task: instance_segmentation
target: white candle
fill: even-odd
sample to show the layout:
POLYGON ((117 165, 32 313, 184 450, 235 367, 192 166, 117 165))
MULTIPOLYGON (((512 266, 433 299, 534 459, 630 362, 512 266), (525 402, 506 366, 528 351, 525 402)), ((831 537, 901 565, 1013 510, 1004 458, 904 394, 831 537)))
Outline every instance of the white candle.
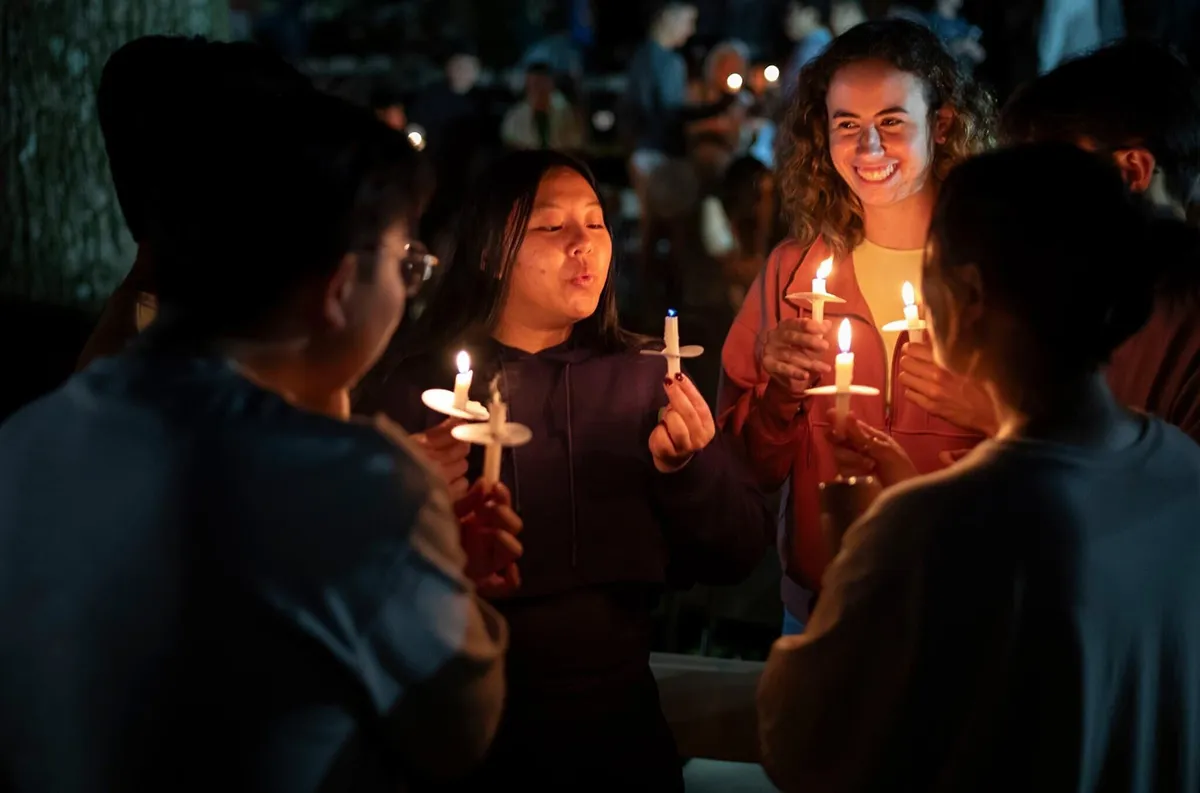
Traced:
POLYGON ((665 351, 667 359, 667 370, 668 376, 673 377, 681 372, 678 321, 678 317, 673 309, 669 309, 665 322, 664 335, 665 351))
POLYGON ((911 283, 906 281, 902 287, 902 298, 905 304, 904 315, 908 328, 910 341, 916 343, 923 343, 923 331, 920 325, 919 311, 915 299, 915 291, 911 283))
POLYGON ((500 478, 503 445, 501 439, 507 420, 507 405, 501 400, 498 391, 494 391, 489 409, 489 427, 491 431, 491 440, 485 448, 483 475, 484 482, 490 485, 497 483, 500 478))
POLYGON ((459 372, 455 378, 453 407, 458 410, 465 410, 468 402, 468 395, 473 376, 470 366, 470 357, 465 351, 459 351, 456 361, 459 372))
POLYGON ((838 338, 840 351, 835 360, 835 379, 836 399, 835 412, 836 424, 839 431, 844 428, 846 417, 849 411, 850 389, 853 380, 854 354, 850 352, 851 330, 849 319, 844 319, 839 327, 838 338))
POLYGON ((812 303, 812 319, 817 322, 822 322, 824 317, 824 300, 816 296, 827 294, 826 281, 832 270, 833 259, 830 257, 820 263, 815 277, 812 282, 812 292, 814 296, 812 303))

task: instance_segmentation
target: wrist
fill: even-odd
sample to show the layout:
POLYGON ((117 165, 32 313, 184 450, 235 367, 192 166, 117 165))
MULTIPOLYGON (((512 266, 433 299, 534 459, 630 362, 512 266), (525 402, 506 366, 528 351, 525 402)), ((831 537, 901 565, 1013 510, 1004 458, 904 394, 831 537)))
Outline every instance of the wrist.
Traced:
POLYGON ((766 413, 778 423, 787 426, 793 424, 802 413, 809 397, 794 395, 785 387, 772 378, 768 382, 760 398, 767 408, 766 413))

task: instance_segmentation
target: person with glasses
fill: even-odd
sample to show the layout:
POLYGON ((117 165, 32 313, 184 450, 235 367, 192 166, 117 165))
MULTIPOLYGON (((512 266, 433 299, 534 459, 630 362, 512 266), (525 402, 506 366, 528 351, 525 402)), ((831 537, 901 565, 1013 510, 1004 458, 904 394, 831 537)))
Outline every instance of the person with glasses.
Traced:
POLYGON ((622 329, 617 315, 612 240, 594 180, 586 165, 550 150, 510 153, 481 176, 465 209, 456 252, 425 315, 391 360, 378 367, 379 381, 355 404, 359 411, 381 410, 412 432, 424 432, 448 479, 469 482, 480 474, 483 454, 453 440, 442 417, 421 405, 421 391, 453 384, 455 357, 467 350, 474 373, 471 397, 486 402, 494 379, 512 420, 533 429, 529 444, 503 452, 500 478, 511 490, 524 523, 519 588, 491 599, 511 627, 506 713, 490 756, 464 790, 508 787, 543 790, 682 790, 681 766, 649 664, 655 606, 667 583, 735 584, 751 572, 765 551, 772 520, 755 486, 715 431, 713 416, 695 384, 683 372, 670 377, 662 356, 639 354, 652 343, 622 329))
POLYGON ((434 263, 410 240, 422 198, 415 153, 402 137, 364 110, 315 92, 231 99, 225 113, 198 116, 185 131, 155 203, 145 206, 146 238, 154 251, 159 317, 123 354, 98 359, 57 390, 0 425, 0 699, 0 763, 7 791, 392 791, 446 784, 482 757, 497 727, 504 697, 505 620, 474 591, 510 567, 521 548, 513 536, 521 527, 505 487, 478 487, 455 506, 439 476, 401 429, 383 421, 350 420, 348 390, 375 361, 434 263))

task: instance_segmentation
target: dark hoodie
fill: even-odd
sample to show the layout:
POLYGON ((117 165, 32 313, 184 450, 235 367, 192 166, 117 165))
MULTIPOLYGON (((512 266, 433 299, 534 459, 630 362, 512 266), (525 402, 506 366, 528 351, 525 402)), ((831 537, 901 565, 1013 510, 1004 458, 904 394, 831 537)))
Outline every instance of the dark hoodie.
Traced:
MULTIPOLYGON (((475 370, 470 397, 486 403, 490 379, 499 372, 510 420, 532 427, 533 439, 527 446, 504 450, 502 476, 524 521, 520 592, 494 604, 510 622, 508 709, 489 762, 480 777, 489 783, 526 781, 544 788, 552 781, 561 789, 644 787, 648 778, 658 780, 654 789, 681 788, 680 768, 649 669, 653 609, 666 583, 735 584, 758 563, 772 532, 772 519, 749 475, 727 450, 722 434, 678 472, 664 475, 654 468, 647 441, 666 402, 664 359, 631 352, 605 354, 570 342, 532 355, 491 342, 470 351, 475 370)), ((422 406, 421 391, 453 384, 455 349, 407 360, 356 408, 361 412, 383 411, 414 433, 440 423, 444 417, 422 406)), ((469 479, 479 476, 482 465, 482 448, 471 451, 469 479)))

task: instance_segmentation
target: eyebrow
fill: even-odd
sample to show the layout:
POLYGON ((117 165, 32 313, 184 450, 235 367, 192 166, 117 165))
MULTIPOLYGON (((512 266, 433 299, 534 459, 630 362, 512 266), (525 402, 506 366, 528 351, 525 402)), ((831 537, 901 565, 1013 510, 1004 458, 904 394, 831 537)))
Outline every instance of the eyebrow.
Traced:
MULTIPOLYGON (((899 113, 908 114, 908 111, 902 106, 892 106, 876 113, 875 116, 881 116, 895 114, 899 113)), ((832 114, 831 118, 835 119, 842 118, 847 118, 858 119, 858 115, 849 111, 839 109, 832 114)))
MULTIPOLYGON (((538 202, 533 205, 532 209, 533 211, 545 209, 555 209, 564 210, 568 208, 558 203, 551 201, 547 202, 538 202)), ((600 201, 596 200, 586 203, 586 208, 601 207, 600 201)))

